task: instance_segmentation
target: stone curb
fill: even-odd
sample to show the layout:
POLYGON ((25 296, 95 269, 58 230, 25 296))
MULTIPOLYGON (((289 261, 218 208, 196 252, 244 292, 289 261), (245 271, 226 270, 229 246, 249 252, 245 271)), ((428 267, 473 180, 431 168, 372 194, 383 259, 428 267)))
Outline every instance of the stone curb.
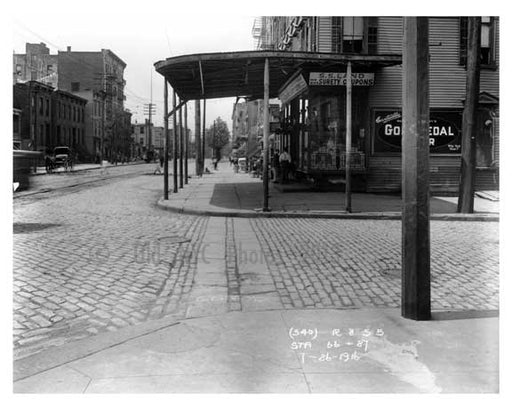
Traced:
MULTIPOLYGON (((281 211, 267 212, 255 211, 219 209, 209 209, 189 208, 182 206, 167 204, 162 198, 157 201, 157 206, 161 209, 176 213, 191 215, 225 217, 250 218, 302 218, 351 219, 380 220, 401 220, 401 212, 377 212, 351 213, 315 211, 311 212, 299 212, 281 211)), ((478 213, 476 214, 432 214, 429 220, 454 221, 472 221, 499 222, 499 214, 478 213)))
POLYGON ((180 323, 181 318, 172 315, 164 318, 125 327, 113 332, 105 332, 83 339, 67 343, 65 345, 48 348, 44 351, 13 361, 13 382, 21 380, 83 358, 92 355, 101 351, 149 334, 180 323))

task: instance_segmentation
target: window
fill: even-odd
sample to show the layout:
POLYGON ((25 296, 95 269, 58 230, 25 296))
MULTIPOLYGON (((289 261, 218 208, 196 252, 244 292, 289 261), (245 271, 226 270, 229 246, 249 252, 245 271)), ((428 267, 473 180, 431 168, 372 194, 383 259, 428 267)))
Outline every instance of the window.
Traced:
POLYGON ((142 125, 140 128, 140 134, 144 134, 144 128, 142 125))
POLYGON ((342 45, 341 36, 342 30, 341 21, 341 17, 332 17, 332 50, 330 50, 334 53, 340 53, 342 52, 341 43, 342 45))
MULTIPOLYGON (((481 17, 480 48, 480 64, 484 66, 493 66, 496 64, 495 57, 494 34, 496 21, 495 17, 481 17)), ((460 59, 460 65, 467 65, 468 36, 468 17, 461 17, 459 21, 460 59)))
POLYGON ((52 72, 53 70, 53 65, 47 65, 47 70, 48 72, 52 72))
POLYGON ((48 118, 49 114, 50 104, 49 99, 46 99, 46 107, 45 114, 48 118))
POLYGON ((370 54, 377 54, 378 25, 377 17, 369 17, 368 20, 368 48, 367 53, 370 54))
POLYGON ((362 45, 364 26, 363 21, 363 17, 343 17, 343 52, 356 53, 360 53, 362 50, 362 45))
POLYGON ((42 115, 43 115, 43 108, 44 102, 42 97, 40 97, 39 100, 39 114, 42 115))
POLYGON ((80 82, 71 82, 71 92, 76 92, 80 91, 80 82))

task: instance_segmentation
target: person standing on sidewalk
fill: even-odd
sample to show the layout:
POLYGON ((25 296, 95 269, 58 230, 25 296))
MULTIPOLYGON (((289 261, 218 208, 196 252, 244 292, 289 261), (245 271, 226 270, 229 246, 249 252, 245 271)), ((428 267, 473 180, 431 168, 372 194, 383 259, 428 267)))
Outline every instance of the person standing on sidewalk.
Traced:
POLYGON ((272 169, 272 178, 273 182, 278 182, 278 181, 280 177, 280 166, 279 159, 280 155, 278 150, 275 150, 275 151, 272 156, 272 163, 271 161, 272 169))
POLYGON ((281 183, 284 183, 283 184, 288 182, 288 177, 289 169, 291 161, 291 157, 288 153, 286 148, 285 148, 279 157, 279 160, 281 172, 281 183))

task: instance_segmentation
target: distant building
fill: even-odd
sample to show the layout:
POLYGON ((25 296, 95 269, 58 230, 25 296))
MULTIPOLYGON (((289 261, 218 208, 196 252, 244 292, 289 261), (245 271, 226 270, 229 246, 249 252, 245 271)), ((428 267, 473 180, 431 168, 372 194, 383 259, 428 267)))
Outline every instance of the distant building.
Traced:
POLYGON ((53 87, 57 87, 58 81, 58 56, 50 54, 50 50, 45 43, 34 44, 32 43, 26 43, 26 49, 25 54, 13 54, 13 84, 20 82, 32 81, 36 81, 53 87))
MULTIPOLYGON (((126 118, 128 114, 124 109, 124 89, 125 85, 124 74, 126 63, 110 50, 106 49, 99 51, 72 51, 70 46, 66 51, 58 53, 59 75, 58 88, 74 93, 80 93, 86 91, 91 91, 94 102, 94 93, 103 92, 105 97, 101 99, 103 106, 103 124, 104 130, 101 151, 104 157, 110 158, 121 153, 127 154, 131 150, 128 144, 130 137, 130 123, 126 124, 126 118)), ((97 150, 93 141, 97 143, 101 140, 93 140, 92 150, 97 150)))
POLYGON ((85 141, 85 107, 88 101, 73 94, 58 90, 45 84, 34 81, 23 83, 13 84, 13 107, 19 112, 19 127, 18 140, 21 149, 44 151, 51 151, 55 146, 66 145, 78 152, 82 151, 85 141))
POLYGON ((20 134, 21 126, 21 118, 22 110, 20 109, 13 108, 13 149, 21 149, 21 132, 20 134))

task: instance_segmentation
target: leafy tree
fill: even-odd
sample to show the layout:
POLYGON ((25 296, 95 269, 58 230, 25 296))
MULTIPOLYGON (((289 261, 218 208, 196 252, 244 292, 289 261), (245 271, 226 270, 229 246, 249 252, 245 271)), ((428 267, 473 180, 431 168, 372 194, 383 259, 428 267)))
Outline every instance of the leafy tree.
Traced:
POLYGON ((207 129, 207 133, 206 145, 213 149, 214 158, 221 160, 221 152, 223 148, 229 143, 230 139, 230 133, 226 122, 219 117, 213 122, 215 123, 207 129))

